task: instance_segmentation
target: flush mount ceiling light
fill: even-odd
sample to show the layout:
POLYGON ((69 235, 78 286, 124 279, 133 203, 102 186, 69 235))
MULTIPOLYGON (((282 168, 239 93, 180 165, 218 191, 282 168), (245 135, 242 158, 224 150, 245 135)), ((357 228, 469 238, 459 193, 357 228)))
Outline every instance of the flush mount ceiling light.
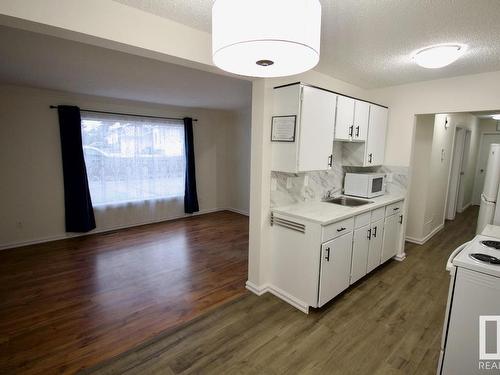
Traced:
POLYGON ((456 44, 449 44, 445 45, 441 45, 429 47, 420 50, 416 52, 413 56, 414 61, 421 67, 434 69, 443 67, 449 65, 455 61, 463 54, 465 50, 465 46, 456 44))
POLYGON ((297 74, 313 68, 319 62, 321 19, 321 6, 318 0, 216 0, 213 5, 212 12, 212 48, 214 64, 225 71, 241 75, 257 77, 276 77, 297 74))
POLYGON ((494 115, 491 117, 495 120, 500 120, 500 114, 495 114, 497 115, 494 115))

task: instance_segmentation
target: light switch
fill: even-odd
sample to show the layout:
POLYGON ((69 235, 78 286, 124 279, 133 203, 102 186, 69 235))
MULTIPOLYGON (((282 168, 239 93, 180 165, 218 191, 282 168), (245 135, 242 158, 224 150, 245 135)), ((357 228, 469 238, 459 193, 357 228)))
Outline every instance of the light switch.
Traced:
POLYGON ((307 187, 309 182, 309 178, 308 175, 305 175, 304 178, 304 186, 307 187))

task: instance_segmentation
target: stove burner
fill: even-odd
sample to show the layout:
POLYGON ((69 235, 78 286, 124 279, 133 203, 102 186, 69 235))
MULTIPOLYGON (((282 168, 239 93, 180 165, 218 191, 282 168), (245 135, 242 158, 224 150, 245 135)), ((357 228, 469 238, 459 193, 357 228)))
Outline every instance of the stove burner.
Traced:
POLYGON ((488 240, 484 240, 479 242, 481 243, 481 244, 487 247, 497 249, 495 250, 500 250, 500 241, 488 240))
POLYGON ((470 254, 470 257, 478 261, 482 262, 496 265, 500 265, 500 259, 495 257, 480 253, 472 253, 474 254, 470 254))

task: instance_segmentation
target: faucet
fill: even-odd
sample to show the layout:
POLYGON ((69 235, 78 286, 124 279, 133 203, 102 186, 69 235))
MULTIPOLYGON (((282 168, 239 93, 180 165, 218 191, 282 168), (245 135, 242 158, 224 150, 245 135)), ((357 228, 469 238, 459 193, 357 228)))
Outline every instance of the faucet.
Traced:
POLYGON ((328 199, 334 197, 334 195, 339 194, 337 193, 342 193, 342 188, 335 188, 334 186, 334 188, 327 190, 324 196, 323 195, 323 199, 328 199))

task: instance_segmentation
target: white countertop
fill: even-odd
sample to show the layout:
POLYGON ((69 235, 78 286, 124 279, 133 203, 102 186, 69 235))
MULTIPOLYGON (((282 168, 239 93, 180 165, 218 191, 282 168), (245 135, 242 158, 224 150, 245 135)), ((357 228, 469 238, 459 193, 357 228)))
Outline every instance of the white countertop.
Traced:
POLYGON ((488 224, 483 230, 481 234, 481 235, 493 237, 500 238, 500 226, 488 224))
POLYGON ((331 203, 314 201, 308 202, 298 203, 286 206, 272 208, 272 213, 281 214, 318 223, 325 225, 381 207, 405 199, 405 196, 400 194, 385 194, 385 195, 373 198, 366 199, 373 202, 373 203, 355 207, 349 207, 331 203))

